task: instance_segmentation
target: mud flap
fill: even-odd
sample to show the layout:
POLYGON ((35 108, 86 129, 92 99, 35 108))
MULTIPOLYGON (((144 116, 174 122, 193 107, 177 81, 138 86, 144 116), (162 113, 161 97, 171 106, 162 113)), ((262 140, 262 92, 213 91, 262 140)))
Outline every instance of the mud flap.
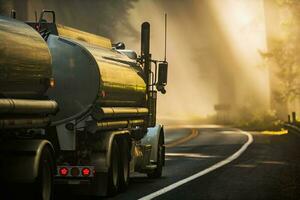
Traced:
POLYGON ((0 170, 5 173, 0 173, 0 179, 5 182, 22 183, 33 183, 38 175, 39 163, 42 151, 45 145, 49 145, 53 152, 53 148, 49 141, 45 140, 15 140, 11 141, 6 141, 5 143, 1 143, 0 148, 0 159, 1 161, 0 166, 0 170))

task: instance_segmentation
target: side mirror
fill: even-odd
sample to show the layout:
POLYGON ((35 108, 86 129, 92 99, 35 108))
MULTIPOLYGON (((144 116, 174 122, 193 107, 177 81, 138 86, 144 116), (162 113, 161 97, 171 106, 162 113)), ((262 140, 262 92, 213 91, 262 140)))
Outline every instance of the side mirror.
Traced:
POLYGON ((159 63, 158 68, 158 77, 157 86, 157 90, 163 93, 164 95, 166 92, 166 91, 164 87, 165 86, 167 85, 168 66, 168 63, 166 62, 161 62, 163 63, 159 63))
POLYGON ((162 62, 164 63, 159 63, 158 68, 158 83, 156 84, 165 86, 167 85, 167 81, 168 67, 168 63, 166 62, 162 62))

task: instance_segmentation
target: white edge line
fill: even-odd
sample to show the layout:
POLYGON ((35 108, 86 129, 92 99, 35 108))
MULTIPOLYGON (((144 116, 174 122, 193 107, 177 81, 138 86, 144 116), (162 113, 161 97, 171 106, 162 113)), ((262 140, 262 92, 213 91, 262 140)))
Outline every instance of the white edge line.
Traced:
POLYGON ((193 175, 174 183, 159 190, 143 197, 138 200, 149 200, 159 196, 176 188, 184 184, 202 176, 223 166, 231 162, 239 157, 248 147, 253 141, 253 137, 250 133, 242 131, 239 131, 239 133, 240 133, 247 136, 248 138, 247 142, 236 152, 235 153, 224 160, 221 161, 215 164, 210 167, 203 170, 193 175))

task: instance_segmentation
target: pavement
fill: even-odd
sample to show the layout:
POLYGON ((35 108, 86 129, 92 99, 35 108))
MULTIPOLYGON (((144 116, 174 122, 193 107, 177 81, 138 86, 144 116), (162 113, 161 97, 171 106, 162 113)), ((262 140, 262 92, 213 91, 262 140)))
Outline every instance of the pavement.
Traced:
POLYGON ((250 132, 253 137, 253 141, 238 158, 197 178, 191 180, 183 184, 168 191, 164 191, 169 186, 175 185, 200 172, 206 171, 216 164, 224 161, 241 149, 247 142, 249 138, 236 129, 213 126, 189 126, 166 129, 166 138, 174 137, 174 140, 167 139, 168 143, 180 140, 178 134, 182 133, 182 142, 166 149, 166 164, 162 178, 155 180, 146 178, 146 176, 141 174, 133 174, 130 185, 127 191, 109 199, 152 199, 151 195, 159 193, 154 199, 222 199, 300 199, 300 138, 293 134, 276 135, 268 134, 263 134, 259 132, 250 132), (193 129, 199 133, 188 141, 183 140, 193 133, 193 129), (176 137, 171 135, 176 133, 176 137))
POLYGON ((235 161, 200 178, 186 184, 158 197, 157 199, 180 199, 184 197, 191 199, 300 199, 300 168, 299 145, 300 140, 297 136, 288 134, 286 135, 264 135, 260 133, 252 133, 255 142, 235 161))
MULTIPOLYGON (((151 199, 208 199, 215 200, 224 199, 228 200, 253 199, 300 199, 300 137, 295 134, 277 134, 270 132, 252 132, 248 133, 234 128, 229 128, 218 126, 208 125, 210 126, 181 126, 165 127, 166 149, 166 164, 161 178, 157 179, 149 179, 146 175, 137 173, 131 175, 130 184, 127 191, 110 198, 98 198, 101 199, 111 199, 115 200, 132 199, 140 199, 144 200, 151 199)), ((71 199, 88 199, 87 197, 80 198, 75 196, 71 199)))

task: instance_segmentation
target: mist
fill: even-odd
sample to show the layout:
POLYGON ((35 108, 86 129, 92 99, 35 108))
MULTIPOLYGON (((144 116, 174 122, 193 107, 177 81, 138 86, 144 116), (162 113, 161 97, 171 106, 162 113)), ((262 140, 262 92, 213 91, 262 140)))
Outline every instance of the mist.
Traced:
MULTIPOLYGON (((221 2, 217 0, 204 0, 166 1, 137 1, 129 12, 129 22, 138 32, 140 24, 144 21, 149 21, 152 27, 151 50, 154 58, 163 58, 164 22, 164 13, 168 13, 168 46, 167 56, 169 63, 169 80, 166 96, 160 95, 158 99, 158 115, 161 120, 170 119, 181 119, 206 118, 217 114, 215 109, 215 105, 225 105, 230 108, 226 112, 229 118, 237 114, 235 109, 241 106, 248 106, 258 110, 265 111, 269 109, 269 81, 267 68, 263 66, 263 61, 258 51, 266 50, 266 39, 263 1, 259 0, 251 1, 240 1, 226 0, 221 2)), ((127 46, 139 50, 138 38, 119 35, 119 39, 126 41, 127 46)))
POLYGON ((264 0, 251 0, 247 1, 235 0, 171 0, 154 0, 150 1, 136 0, 89 1, 71 0, 60 1, 56 0, 1 0, 1 13, 17 7, 18 15, 22 20, 35 20, 34 11, 39 11, 45 8, 55 10, 58 23, 111 38, 113 42, 124 41, 127 48, 135 50, 139 53, 140 49, 140 26, 145 21, 149 21, 151 25, 151 51, 153 59, 164 59, 164 14, 168 13, 167 59, 169 63, 169 75, 166 95, 158 95, 158 115, 159 121, 210 119, 209 123, 216 122, 221 117, 230 121, 248 114, 241 113, 239 108, 246 107, 255 112, 267 112, 270 107, 270 87, 269 72, 259 52, 267 52, 266 18, 265 20, 264 0))

